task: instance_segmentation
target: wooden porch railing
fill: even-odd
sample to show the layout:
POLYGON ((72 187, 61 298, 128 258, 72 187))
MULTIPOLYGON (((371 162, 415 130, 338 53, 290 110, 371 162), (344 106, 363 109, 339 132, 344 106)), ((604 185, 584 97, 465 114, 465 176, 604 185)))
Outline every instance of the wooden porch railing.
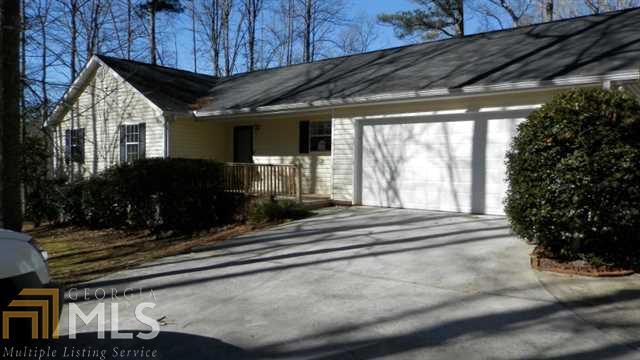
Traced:
POLYGON ((226 163, 224 169, 224 174, 225 190, 232 192, 241 192, 249 194, 263 195, 294 196, 298 202, 302 202, 302 173, 300 165, 251 164, 243 163, 226 163))

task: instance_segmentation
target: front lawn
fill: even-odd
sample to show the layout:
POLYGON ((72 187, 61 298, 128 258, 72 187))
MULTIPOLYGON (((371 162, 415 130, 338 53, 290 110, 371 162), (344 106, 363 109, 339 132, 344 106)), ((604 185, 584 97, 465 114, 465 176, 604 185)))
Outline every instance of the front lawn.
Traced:
POLYGON ((126 231, 109 229, 101 230, 91 230, 86 228, 70 226, 62 227, 44 226, 34 229, 27 229, 27 233, 33 236, 41 247, 49 253, 49 267, 52 278, 57 283, 67 287, 157 259, 169 256, 190 252, 193 248, 212 244, 256 230, 259 226, 242 224, 237 224, 190 236, 171 236, 159 238, 147 231, 126 231))

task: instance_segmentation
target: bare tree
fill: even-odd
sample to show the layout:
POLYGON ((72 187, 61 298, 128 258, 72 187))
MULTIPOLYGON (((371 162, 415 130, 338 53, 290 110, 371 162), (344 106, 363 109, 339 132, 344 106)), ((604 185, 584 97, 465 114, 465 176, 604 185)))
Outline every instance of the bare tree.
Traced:
POLYGON ((243 0, 244 17, 246 21, 247 31, 246 41, 247 47, 247 71, 253 71, 256 67, 256 37, 257 23, 263 4, 263 0, 243 0))
POLYGON ((2 131, 2 172, 2 215, 3 227, 21 232, 22 226, 22 192, 20 170, 21 161, 20 110, 20 87, 15 85, 20 83, 20 44, 21 22, 21 7, 20 0, 2 0, 0 4, 0 52, 1 73, 0 100, 3 104, 0 109, 0 118, 2 131))
POLYGON ((302 21, 303 58, 302 62, 310 62, 315 60, 320 54, 321 49, 324 44, 333 44, 334 42, 331 37, 336 31, 340 27, 345 24, 346 21, 343 15, 344 3, 338 0, 298 0, 300 11, 299 17, 302 21))
POLYGON ((610 11, 621 10, 627 8, 640 6, 640 1, 636 0, 583 0, 590 13, 595 14, 610 11))
POLYGON ((215 76, 219 76, 223 73, 220 64, 222 31, 221 2, 222 0, 211 0, 205 3, 199 11, 201 15, 199 19, 210 50, 212 69, 215 76))
POLYGON ((275 64, 279 66, 294 64, 295 48, 295 42, 299 39, 298 35, 296 17, 296 0, 280 0, 273 3, 272 7, 267 10, 271 13, 265 18, 269 19, 265 27, 268 38, 266 42, 268 49, 266 50, 265 59, 262 66, 269 66, 270 62, 275 60, 275 64))
POLYGON ((378 38, 376 23, 366 16, 360 16, 342 30, 336 41, 336 46, 342 54, 346 55, 362 53, 370 50, 372 45, 378 38))

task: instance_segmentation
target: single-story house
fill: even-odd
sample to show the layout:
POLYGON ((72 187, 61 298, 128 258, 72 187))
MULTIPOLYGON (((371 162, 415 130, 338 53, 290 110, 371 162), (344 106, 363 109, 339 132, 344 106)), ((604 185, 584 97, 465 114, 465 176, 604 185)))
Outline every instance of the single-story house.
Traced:
POLYGON ((378 206, 495 214, 502 214, 505 191, 505 154, 518 124, 532 111, 562 90, 578 87, 621 87, 640 95, 640 9, 621 11, 370 52, 218 78, 213 76, 98 55, 93 57, 68 91, 47 123, 55 138, 55 167, 90 175, 116 164, 146 157, 206 158, 227 162, 263 164, 301 163, 304 193, 323 195, 337 202, 378 206))

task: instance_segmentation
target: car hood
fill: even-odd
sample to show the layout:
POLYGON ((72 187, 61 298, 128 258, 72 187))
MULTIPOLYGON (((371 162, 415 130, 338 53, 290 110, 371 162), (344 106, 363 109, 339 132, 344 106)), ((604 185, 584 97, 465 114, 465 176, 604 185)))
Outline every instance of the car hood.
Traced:
POLYGON ((26 234, 13 231, 4 229, 0 229, 0 241, 5 240, 23 241, 26 242, 31 241, 32 237, 26 234))

